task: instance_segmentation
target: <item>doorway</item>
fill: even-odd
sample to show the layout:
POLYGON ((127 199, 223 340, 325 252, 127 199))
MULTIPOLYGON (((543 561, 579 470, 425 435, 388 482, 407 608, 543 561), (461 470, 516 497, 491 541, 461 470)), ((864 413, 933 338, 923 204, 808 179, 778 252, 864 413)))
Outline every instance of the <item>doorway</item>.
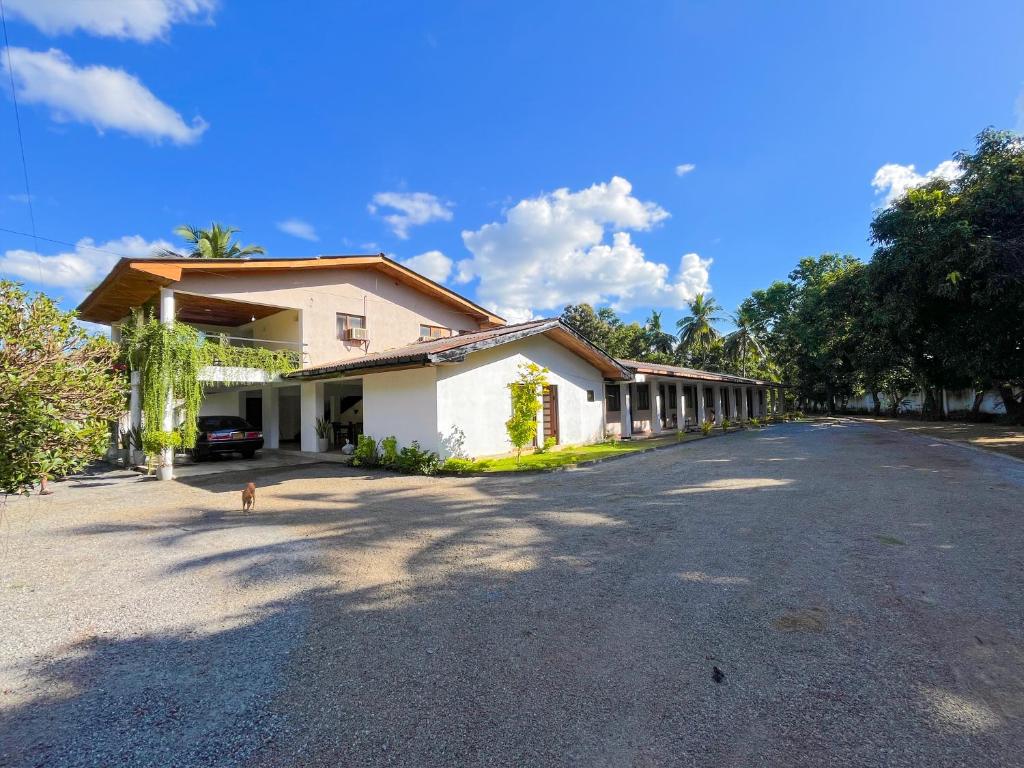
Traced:
POLYGON ((553 437, 556 445, 560 443, 558 411, 558 390, 557 385, 550 384, 544 387, 542 395, 543 429, 544 441, 553 437))

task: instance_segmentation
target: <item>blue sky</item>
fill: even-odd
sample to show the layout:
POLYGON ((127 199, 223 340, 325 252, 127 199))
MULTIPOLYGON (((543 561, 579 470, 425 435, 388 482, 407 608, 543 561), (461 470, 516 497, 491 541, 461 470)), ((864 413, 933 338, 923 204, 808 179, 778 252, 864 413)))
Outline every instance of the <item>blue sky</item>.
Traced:
MULTIPOLYGON (((940 166, 986 126, 1024 129, 1024 3, 642 3, 268 3, 198 0, 87 4, 44 0, 4 0, 38 234, 78 248, 0 232, 0 272, 75 304, 117 258, 84 245, 133 256, 170 242, 175 225, 216 220, 242 228, 242 243, 260 243, 273 257, 385 251, 514 319, 556 313, 566 301, 597 300, 640 320, 655 306, 672 322, 692 292, 706 287, 729 310, 752 290, 785 276, 799 258, 833 249, 869 258, 868 221, 885 198, 940 166)), ((0 228, 30 230, 9 81, 0 100, 0 228)))

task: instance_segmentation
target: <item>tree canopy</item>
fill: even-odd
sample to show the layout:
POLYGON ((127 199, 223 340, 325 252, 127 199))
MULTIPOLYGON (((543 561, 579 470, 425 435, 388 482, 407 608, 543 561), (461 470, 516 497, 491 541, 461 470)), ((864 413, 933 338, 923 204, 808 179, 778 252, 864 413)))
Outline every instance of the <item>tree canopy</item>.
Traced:
POLYGON ((25 493, 44 476, 63 476, 79 470, 105 452, 109 437, 109 422, 123 410, 125 393, 124 376, 114 368, 118 349, 106 339, 89 336, 74 320, 74 314, 63 312, 46 295, 26 293, 16 282, 0 281, 0 425, 0 494, 25 493))
MULTIPOLYGON (((223 259, 228 258, 238 258, 265 253, 264 247, 258 245, 242 246, 236 241, 232 240, 233 235, 240 231, 233 227, 226 227, 214 221, 207 230, 189 225, 182 225, 175 228, 174 232, 193 247, 187 256, 193 258, 223 259)), ((164 251, 164 255, 172 257, 183 257, 175 251, 164 251)))

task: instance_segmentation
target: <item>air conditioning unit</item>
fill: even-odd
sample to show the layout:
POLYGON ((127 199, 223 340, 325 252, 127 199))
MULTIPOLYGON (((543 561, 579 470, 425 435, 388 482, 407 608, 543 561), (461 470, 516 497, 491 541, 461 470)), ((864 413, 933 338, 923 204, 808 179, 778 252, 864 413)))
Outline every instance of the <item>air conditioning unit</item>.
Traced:
POLYGON ((345 331, 345 339, 353 341, 366 341, 369 339, 367 329, 363 328, 347 328, 345 331))

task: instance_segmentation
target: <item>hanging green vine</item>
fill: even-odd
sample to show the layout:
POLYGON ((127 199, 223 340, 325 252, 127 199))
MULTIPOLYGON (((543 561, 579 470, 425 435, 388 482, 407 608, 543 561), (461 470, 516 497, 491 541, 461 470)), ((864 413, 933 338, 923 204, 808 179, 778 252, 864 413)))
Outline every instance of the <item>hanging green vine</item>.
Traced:
POLYGON ((122 346, 124 358, 130 369, 140 373, 140 397, 145 419, 142 436, 144 451, 153 454, 165 448, 194 448, 197 436, 197 420, 203 396, 199 375, 201 368, 212 365, 230 368, 256 368, 272 373, 285 373, 295 369, 298 362, 293 354, 283 350, 230 346, 223 339, 204 340, 195 329, 183 323, 166 325, 150 314, 134 309, 130 321, 122 327, 122 346), (162 429, 164 408, 171 393, 184 410, 180 429, 169 432, 162 429))
POLYGON ((202 388, 198 378, 199 371, 205 364, 198 333, 190 326, 180 323, 164 324, 154 317, 133 310, 132 320, 122 327, 122 343, 131 369, 140 372, 140 397, 145 419, 143 427, 143 446, 147 453, 154 453, 164 448, 194 447, 197 436, 196 422, 202 400, 202 388), (173 392, 174 399, 183 403, 184 415, 180 430, 169 432, 162 429, 164 407, 173 392))

